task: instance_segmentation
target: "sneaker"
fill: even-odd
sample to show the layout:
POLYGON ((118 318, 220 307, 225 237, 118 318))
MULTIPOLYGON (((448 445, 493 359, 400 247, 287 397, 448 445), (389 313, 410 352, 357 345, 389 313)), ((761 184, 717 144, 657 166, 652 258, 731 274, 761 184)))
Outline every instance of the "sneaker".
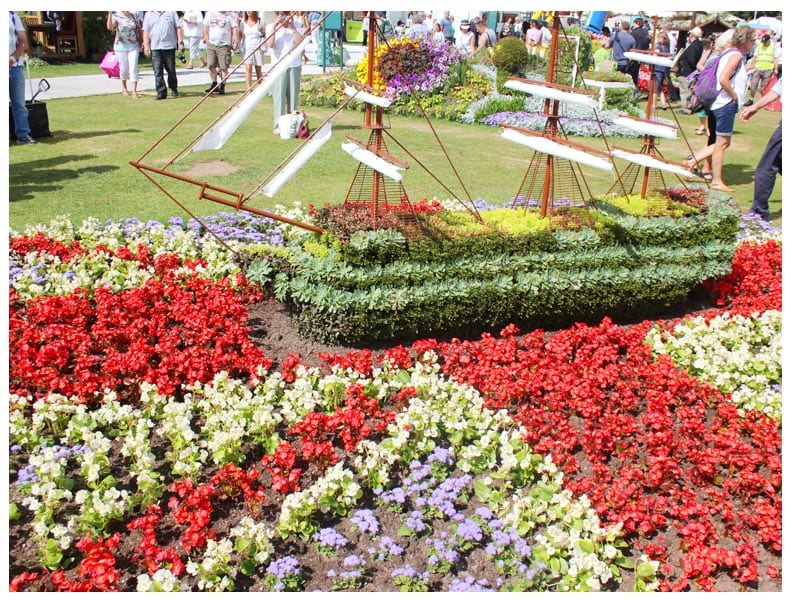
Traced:
POLYGON ((219 91, 217 92, 221 95, 224 95, 225 93, 225 84, 223 83, 222 82, 219 86, 219 91))
POLYGON ((18 139, 17 140, 16 144, 21 145, 25 145, 32 144, 36 143, 36 140, 29 135, 28 135, 18 139))
POLYGON ((211 82, 209 87, 203 91, 206 93, 216 93, 217 91, 217 86, 216 82, 211 82))
POLYGON ((162 100, 166 99, 167 96, 165 95, 158 95, 156 98, 156 100, 162 100))
POLYGON ((749 106, 753 105, 754 102, 753 99, 749 99, 745 101, 744 106, 749 106))

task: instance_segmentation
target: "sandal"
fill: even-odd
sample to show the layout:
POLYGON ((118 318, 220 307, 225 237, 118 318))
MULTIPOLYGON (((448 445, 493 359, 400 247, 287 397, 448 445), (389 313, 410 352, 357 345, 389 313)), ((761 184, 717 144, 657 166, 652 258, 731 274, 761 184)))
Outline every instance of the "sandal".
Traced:
POLYGON ((707 182, 711 182, 713 178, 712 172, 703 172, 699 173, 700 178, 701 177, 707 182))
POLYGON ((735 191, 734 189, 722 183, 723 184, 711 184, 710 187, 711 189, 728 193, 731 193, 735 191))
POLYGON ((708 132, 702 127, 700 127, 695 130, 695 134, 698 135, 708 135, 708 132))

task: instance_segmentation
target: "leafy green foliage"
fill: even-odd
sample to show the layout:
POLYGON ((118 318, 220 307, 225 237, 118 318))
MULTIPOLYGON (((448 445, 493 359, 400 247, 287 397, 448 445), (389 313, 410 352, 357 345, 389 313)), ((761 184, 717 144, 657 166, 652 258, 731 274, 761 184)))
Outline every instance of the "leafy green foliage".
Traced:
POLYGON ((474 115, 475 121, 480 121, 490 115, 505 112, 518 112, 524 110, 524 99, 523 95, 511 96, 505 96, 496 94, 488 96, 480 103, 476 107, 474 115))
POLYGON ((373 231, 359 231, 354 233, 346 247, 347 251, 346 256, 351 264, 358 264, 368 262, 382 264, 386 264, 404 255, 406 250, 406 240, 401 232, 390 229, 384 229, 373 231))
POLYGON ((492 61, 494 65, 499 71, 503 71, 512 75, 516 75, 522 72, 528 61, 530 55, 525 45, 519 38, 512 37, 508 37, 501 40, 494 46, 493 51, 492 61))
POLYGON ((597 320, 608 314, 631 318, 646 317, 686 296, 691 289, 710 278, 723 276, 730 270, 737 228, 737 209, 713 196, 702 214, 695 209, 677 218, 635 216, 612 204, 600 201, 588 226, 550 231, 545 220, 535 220, 521 210, 505 209, 486 211, 486 222, 481 225, 464 212, 420 215, 432 235, 411 239, 393 230, 375 231, 357 230, 338 252, 332 243, 322 259, 307 251, 294 251, 291 262, 292 278, 277 294, 294 308, 297 326, 303 334, 330 343, 359 343, 439 335, 477 335, 512 322, 524 327, 564 327, 577 320, 597 320))

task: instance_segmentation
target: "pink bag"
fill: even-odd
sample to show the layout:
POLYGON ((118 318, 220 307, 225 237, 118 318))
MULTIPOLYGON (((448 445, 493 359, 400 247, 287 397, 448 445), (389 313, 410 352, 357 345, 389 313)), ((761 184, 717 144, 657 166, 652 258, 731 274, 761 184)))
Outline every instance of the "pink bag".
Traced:
POLYGON ((118 58, 114 52, 110 51, 105 54, 105 55, 99 66, 110 78, 120 78, 120 67, 118 58))

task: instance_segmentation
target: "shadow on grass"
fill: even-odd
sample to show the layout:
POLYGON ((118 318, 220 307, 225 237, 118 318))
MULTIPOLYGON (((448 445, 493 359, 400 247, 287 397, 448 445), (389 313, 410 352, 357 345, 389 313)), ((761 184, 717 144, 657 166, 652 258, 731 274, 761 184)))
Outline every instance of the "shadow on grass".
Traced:
POLYGON ((727 156, 725 155, 722 176, 725 182, 729 185, 744 185, 753 184, 754 180, 754 167, 748 164, 742 163, 727 163, 727 156))
POLYGON ((131 129, 119 130, 89 131, 75 132, 68 130, 60 130, 52 131, 52 136, 37 138, 37 142, 47 145, 51 145, 67 141, 78 139, 82 139, 106 136, 112 136, 124 133, 138 134, 143 132, 142 129, 131 129))
POLYGON ((61 182, 69 180, 88 174, 99 174, 119 170, 119 166, 111 165, 101 165, 79 168, 63 168, 67 163, 95 158, 90 155, 68 155, 55 158, 50 158, 19 163, 15 164, 9 171, 9 202, 16 202, 32 198, 34 193, 54 191, 62 188, 61 182))

